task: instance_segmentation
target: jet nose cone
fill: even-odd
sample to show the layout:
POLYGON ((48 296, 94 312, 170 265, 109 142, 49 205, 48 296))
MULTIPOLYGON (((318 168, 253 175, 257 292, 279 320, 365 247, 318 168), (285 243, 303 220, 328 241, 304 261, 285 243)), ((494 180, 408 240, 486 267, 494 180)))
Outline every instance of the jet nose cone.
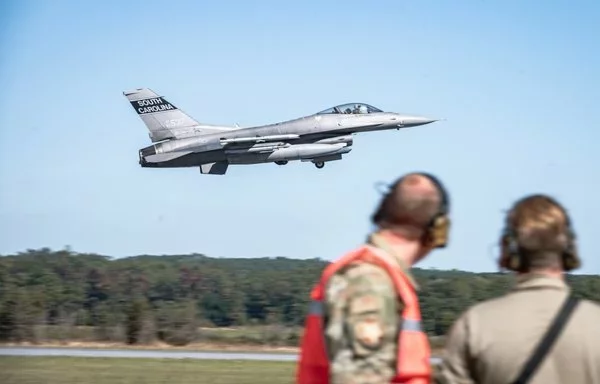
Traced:
POLYGON ((399 129, 402 128, 406 128, 424 125, 432 123, 444 119, 436 119, 428 117, 413 115, 397 114, 395 117, 391 119, 395 122, 394 126, 399 129))
POLYGON ((403 120, 405 126, 416 126, 428 124, 438 121, 440 119, 435 119, 427 117, 417 116, 405 116, 404 115, 403 120))

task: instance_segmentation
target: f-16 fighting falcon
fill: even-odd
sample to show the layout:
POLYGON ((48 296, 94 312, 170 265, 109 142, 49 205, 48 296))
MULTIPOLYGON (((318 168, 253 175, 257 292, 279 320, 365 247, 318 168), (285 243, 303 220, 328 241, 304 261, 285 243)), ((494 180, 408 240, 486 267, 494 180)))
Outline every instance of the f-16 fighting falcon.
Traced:
POLYGON ((351 151, 354 133, 405 128, 432 123, 435 119, 383 111, 370 105, 362 103, 351 103, 336 106, 311 115, 273 124, 243 128, 236 126, 211 125, 198 122, 180 109, 148 88, 142 88, 123 92, 150 132, 149 137, 154 144, 139 150, 139 162, 142 167, 163 168, 186 167, 199 167, 202 174, 225 174, 230 164, 255 164, 272 162, 281 165, 296 160, 314 163, 317 168, 322 168, 326 162, 342 159, 342 155, 351 151))

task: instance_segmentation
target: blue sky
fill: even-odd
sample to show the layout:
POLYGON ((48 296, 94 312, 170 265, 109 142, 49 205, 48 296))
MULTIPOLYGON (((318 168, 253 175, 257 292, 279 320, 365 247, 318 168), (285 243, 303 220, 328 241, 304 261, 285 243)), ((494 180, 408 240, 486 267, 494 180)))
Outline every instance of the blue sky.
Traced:
POLYGON ((600 8, 598 2, 488 1, 454 2, 433 1, 255 2, 170 2, 145 0, 93 2, 41 1, 3 2, 0 6, 0 106, 0 254, 47 246, 56 249, 69 245, 78 252, 94 252, 119 257, 140 254, 204 253, 216 257, 251 257, 274 256, 333 259, 360 243, 371 229, 369 217, 380 197, 373 184, 392 180, 409 171, 424 170, 437 174, 451 190, 453 223, 450 247, 433 254, 419 266, 477 271, 495 271, 496 245, 504 212, 514 200, 526 194, 541 192, 555 196, 571 210, 584 263, 581 273, 600 273, 600 261, 594 240, 599 223, 600 154, 593 152, 600 141, 600 53, 598 47, 600 8), (448 119, 419 128, 358 135, 351 153, 319 170, 309 163, 294 162, 282 167, 272 164, 231 167, 225 177, 201 175, 197 168, 162 170, 139 168, 136 151, 149 143, 146 129, 123 95, 122 90, 148 86, 202 122, 251 126, 294 118, 347 102, 363 101, 385 110, 411 113, 448 119))

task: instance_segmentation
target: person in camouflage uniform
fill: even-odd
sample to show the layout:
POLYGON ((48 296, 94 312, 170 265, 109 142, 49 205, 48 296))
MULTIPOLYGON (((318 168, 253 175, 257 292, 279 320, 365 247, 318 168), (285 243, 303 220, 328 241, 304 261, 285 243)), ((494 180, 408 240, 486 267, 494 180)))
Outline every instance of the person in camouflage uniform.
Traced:
MULTIPOLYGON (((395 375, 397 343, 403 303, 396 294, 392 280, 383 268, 370 263, 354 263, 332 276, 325 289, 324 316, 325 339, 331 366, 330 382, 337 384, 363 384, 388 382, 395 375)), ((442 186, 433 182, 431 178, 424 174, 415 173, 407 175, 396 182, 381 203, 371 220, 377 229, 368 237, 368 243, 383 250, 383 254, 402 268, 414 287, 419 288, 409 271, 410 267, 425 257, 433 248, 421 241, 432 218, 440 210, 442 186)))

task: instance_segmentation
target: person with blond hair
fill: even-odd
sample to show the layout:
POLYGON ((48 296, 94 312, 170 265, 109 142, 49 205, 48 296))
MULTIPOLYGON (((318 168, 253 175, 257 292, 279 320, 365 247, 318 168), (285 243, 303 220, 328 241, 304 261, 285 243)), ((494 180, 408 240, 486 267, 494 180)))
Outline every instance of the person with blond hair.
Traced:
POLYGON ((455 321, 448 334, 445 353, 437 375, 436 383, 465 383, 506 384, 510 383, 579 384, 600 383, 600 305, 590 301, 577 299, 566 282, 565 273, 580 267, 581 263, 576 244, 575 232, 566 209, 554 199, 545 195, 538 194, 528 196, 516 202, 506 216, 505 227, 500 240, 501 254, 498 262, 501 269, 512 271, 516 276, 514 287, 503 296, 478 303, 468 309, 455 321))

